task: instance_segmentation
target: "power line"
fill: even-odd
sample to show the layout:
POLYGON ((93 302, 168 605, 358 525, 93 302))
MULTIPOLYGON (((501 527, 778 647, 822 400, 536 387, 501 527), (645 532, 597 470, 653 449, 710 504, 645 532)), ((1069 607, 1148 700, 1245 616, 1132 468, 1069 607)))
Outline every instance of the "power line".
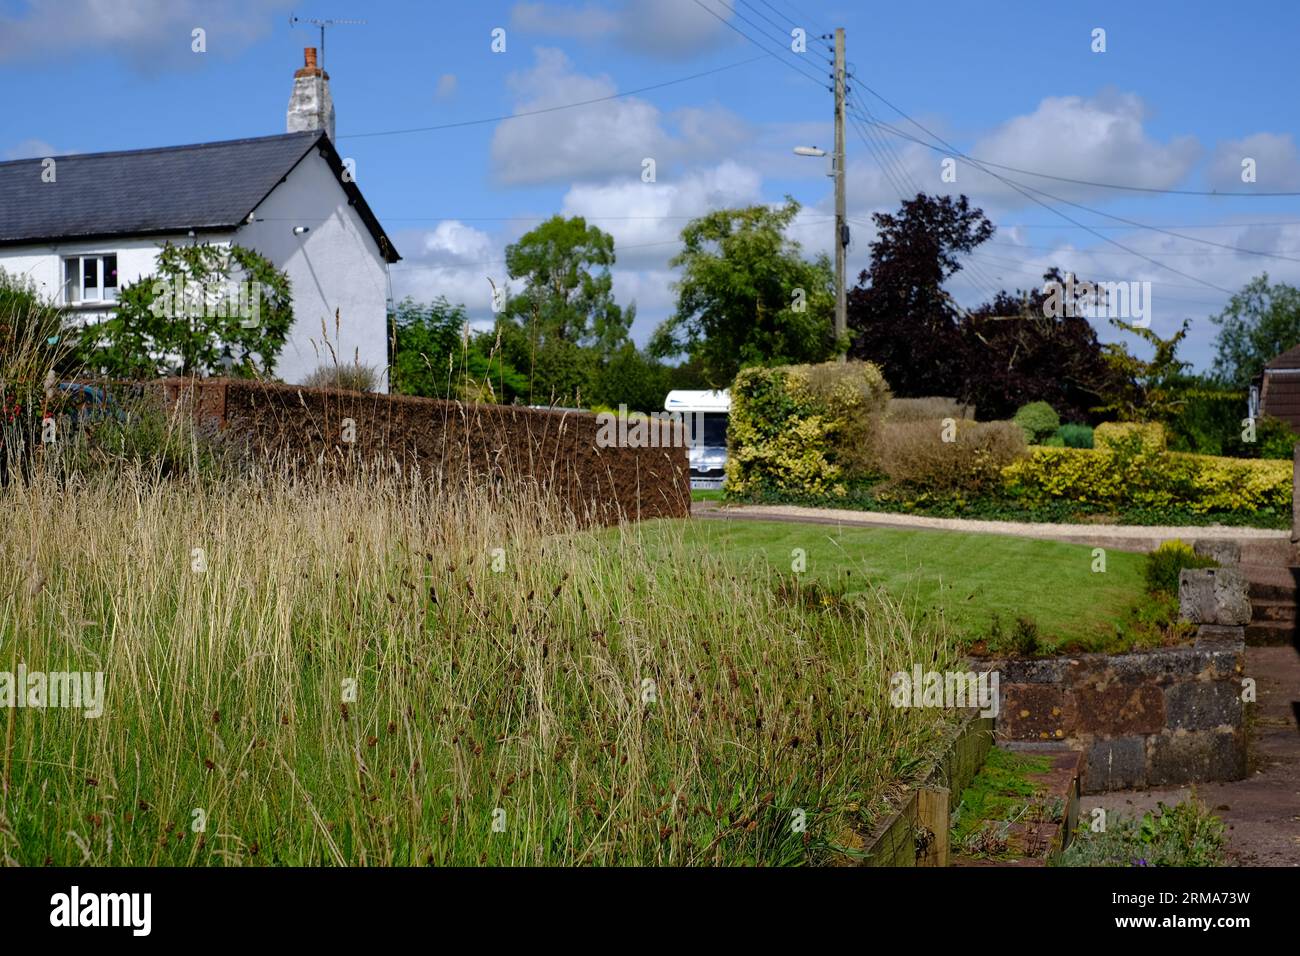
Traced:
MULTIPOLYGON (((1010 271, 1023 273, 1041 277, 1041 273, 1036 269, 1024 268, 1023 263, 1018 265, 1012 259, 1001 259, 996 256, 985 255, 981 252, 969 252, 973 256, 979 254, 980 258, 1011 263, 1010 271)), ((1181 302, 1197 306, 1218 306, 1220 300, 1206 299, 1191 299, 1175 298, 1170 295, 1160 295, 1168 302, 1181 302)), ((1162 289, 1200 289, 1200 286, 1193 286, 1187 285, 1182 282, 1167 282, 1163 280, 1152 280, 1153 284, 1162 289)), ((1089 280, 1103 282, 1125 282, 1132 281, 1100 276, 1089 276, 1089 280)), ((998 272, 1009 267, 998 267, 998 272)))
MULTIPOLYGON (((1091 228, 1100 229, 1131 229, 1135 228, 1146 229, 1216 229, 1300 225, 1300 220, 1269 220, 1271 221, 1177 224, 1160 226, 1142 225, 1116 225, 1094 224, 1091 228)), ((1030 223, 996 223, 999 229, 1051 229, 1078 228, 1058 223, 1044 224, 1030 223)))
MULTIPOLYGON (((1029 195, 1025 190, 1090 213, 1117 221, 1132 227, 1156 232, 1187 241, 1223 248, 1239 253, 1295 262, 1300 262, 1300 258, 1239 247, 1181 234, 1161 227, 1153 226, 1090 207, 1015 181, 990 171, 979 161, 962 152, 915 121, 874 92, 870 91, 876 96, 915 125, 947 147, 943 149, 904 132, 886 123, 876 123, 881 127, 901 137, 940 153, 950 153, 965 159, 977 169, 1009 186, 1045 208, 1066 219, 1077 227, 1093 232, 1094 227, 1080 223, 1029 195)), ((1148 261, 1156 262, 1139 253, 1135 252, 1094 231, 1094 235, 1148 261)), ((1160 263, 1156 263, 1165 268, 1172 268, 1160 263)))
POLYGON ((762 60, 765 56, 757 56, 719 67, 682 77, 621 92, 566 104, 477 119, 427 126, 361 133, 345 134, 337 138, 366 138, 435 131, 494 123, 581 107, 614 100, 684 83, 719 73, 762 60))
POLYGON ((1245 191, 1189 190, 1119 184, 1073 178, 1020 168, 987 160, 977 160, 981 164, 1022 174, 1090 187, 1157 194, 1205 197, 1295 198, 1300 196, 1300 192, 1267 192, 1245 191))
MULTIPOLYGON (((771 56, 779 62, 820 86, 827 88, 823 80, 807 72, 789 60, 777 55, 772 49, 723 17, 701 0, 692 0, 699 6, 715 18, 756 46, 765 51, 766 55, 771 56)), ((724 7, 734 13, 734 8, 727 7, 723 2, 724 7)))
MULTIPOLYGON (((1091 232, 1099 238, 1157 266, 1222 292, 1231 294, 1231 290, 1226 289, 1175 268, 1129 248, 1111 238, 1098 233, 1059 210, 1036 198, 1014 181, 986 169, 974 160, 912 118, 864 83, 863 86, 876 97, 923 132, 947 146, 950 152, 965 158, 977 168, 1007 185, 1039 205, 1072 223, 1091 232)), ((1064 201, 1056 197, 1030 187, 1025 187, 1059 201, 1064 201)), ((938 149, 927 143, 921 143, 933 149, 938 149)))
MULTIPOLYGON (((1048 270, 1031 268, 1026 260, 1015 259, 1002 256, 996 256, 982 251, 978 252, 972 251, 966 255, 977 256, 992 261, 1006 263, 1022 267, 1020 271, 1042 274, 1048 270)), ((1199 291, 1203 288, 1198 285, 1191 285, 1183 283, 1175 283, 1161 279, 1151 280, 1162 287, 1189 289, 1199 291)), ((1102 281, 1122 281, 1111 278, 1102 281)))
MULTIPOLYGON (((1064 250, 1059 247, 1026 245, 1016 243, 1000 242, 991 240, 986 244, 1001 246, 1023 250, 1050 252, 1064 254, 1069 254, 1119 256, 1124 253, 1109 250, 1073 248, 1064 250)), ((1158 254, 1164 256, 1223 256, 1235 254, 1226 250, 1210 249, 1190 251, 1179 251, 1159 250, 1158 254)))
MULTIPOLYGON (((860 138, 867 142, 862 129, 872 133, 873 138, 878 136, 882 146, 882 151, 887 154, 892 166, 897 166, 899 182, 905 181, 911 188, 910 195, 905 195, 903 189, 895 183, 901 202, 923 192, 910 173, 902 159, 896 154, 891 143, 881 134, 874 132, 871 126, 867 126, 849 112, 849 117, 854 122, 860 138)), ((997 282, 977 263, 969 262, 967 266, 973 282, 983 288, 985 294, 995 298, 1000 289, 997 282)), ((850 95, 850 101, 871 118, 871 111, 854 95, 850 95)))
POLYGON ((781 35, 783 44, 787 41, 788 37, 785 32, 785 28, 775 22, 768 17, 752 3, 747 0, 738 0, 738 2, 743 4, 767 23, 776 28, 781 35))

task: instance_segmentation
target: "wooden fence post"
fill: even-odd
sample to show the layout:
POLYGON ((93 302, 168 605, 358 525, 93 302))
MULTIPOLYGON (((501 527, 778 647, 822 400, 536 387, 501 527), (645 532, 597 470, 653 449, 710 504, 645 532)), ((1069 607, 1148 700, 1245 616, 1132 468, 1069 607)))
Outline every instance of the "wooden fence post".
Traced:
POLYGON ((917 858, 916 866, 935 867, 945 867, 949 866, 950 842, 950 825, 949 810, 950 792, 947 787, 921 788, 917 794, 917 824, 933 835, 917 858))

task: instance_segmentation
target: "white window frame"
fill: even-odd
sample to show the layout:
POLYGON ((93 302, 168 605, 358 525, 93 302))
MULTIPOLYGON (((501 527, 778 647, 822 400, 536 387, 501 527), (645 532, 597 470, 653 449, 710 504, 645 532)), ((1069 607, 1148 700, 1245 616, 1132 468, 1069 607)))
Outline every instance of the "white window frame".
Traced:
POLYGON ((62 299, 65 305, 74 306, 116 304, 121 287, 120 278, 120 254, 116 252, 93 253, 60 255, 62 299), (118 262, 118 284, 113 287, 115 293, 111 299, 104 296, 106 273, 104 259, 114 257, 118 262), (97 291, 97 298, 87 298, 85 294, 85 264, 88 259, 96 263, 97 291), (73 296, 69 296, 67 277, 68 264, 76 261, 76 285, 73 296))

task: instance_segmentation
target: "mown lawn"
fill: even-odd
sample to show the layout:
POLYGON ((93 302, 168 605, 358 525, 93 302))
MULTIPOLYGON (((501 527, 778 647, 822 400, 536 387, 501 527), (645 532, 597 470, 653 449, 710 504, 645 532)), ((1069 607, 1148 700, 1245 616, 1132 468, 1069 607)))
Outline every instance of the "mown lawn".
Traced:
POLYGON ((647 542, 683 539, 699 553, 726 559, 739 569, 760 566, 790 572, 801 548, 806 562, 803 577, 827 587, 842 586, 847 593, 861 593, 876 585, 920 613, 941 612, 955 632, 968 644, 989 638, 996 615, 1004 632, 1012 630, 1020 617, 1037 624, 1041 649, 1117 649, 1127 642, 1116 635, 1117 623, 1131 632, 1133 609, 1149 604, 1143 585, 1143 555, 1107 550, 1104 573, 1093 572, 1093 547, 988 534, 897 529, 839 528, 829 525, 766 521, 700 520, 645 523, 640 533, 647 542))

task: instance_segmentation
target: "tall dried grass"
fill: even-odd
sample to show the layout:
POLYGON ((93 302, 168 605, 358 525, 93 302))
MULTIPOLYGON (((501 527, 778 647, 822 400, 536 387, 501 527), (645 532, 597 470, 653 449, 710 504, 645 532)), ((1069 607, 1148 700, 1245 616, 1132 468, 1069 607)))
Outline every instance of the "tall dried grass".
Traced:
POLYGON ((675 538, 643 548, 637 525, 587 532, 525 487, 438 489, 437 483, 357 470, 335 478, 169 480, 126 466, 71 481, 14 481, 0 491, 0 669, 103 671, 107 682, 106 712, 95 720, 70 710, 0 708, 0 863, 125 865, 658 864, 685 865, 818 863, 882 809, 884 796, 929 756, 946 722, 942 711, 891 708, 888 675, 918 663, 942 670, 955 656, 943 627, 923 624, 881 595, 829 610, 780 598, 771 573, 756 567, 746 575, 675 538), (791 825, 802 809, 807 830, 791 825))

